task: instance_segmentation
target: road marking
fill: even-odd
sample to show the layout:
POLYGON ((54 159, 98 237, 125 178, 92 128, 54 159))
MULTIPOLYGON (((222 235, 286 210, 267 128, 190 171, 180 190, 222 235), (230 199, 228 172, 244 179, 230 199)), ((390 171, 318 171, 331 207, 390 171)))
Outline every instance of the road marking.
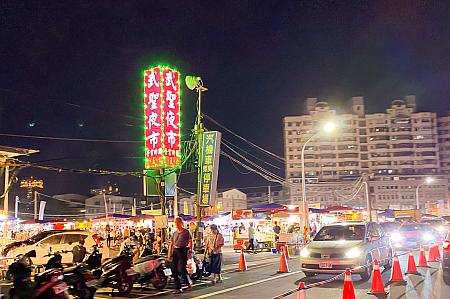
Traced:
POLYGON ((239 289, 262 283, 273 280, 277 279, 296 274, 303 272, 301 271, 294 271, 296 272, 292 272, 271 277, 261 280, 241 285, 222 290, 191 298, 194 299, 199 299, 206 298, 217 295, 233 291, 239 289))

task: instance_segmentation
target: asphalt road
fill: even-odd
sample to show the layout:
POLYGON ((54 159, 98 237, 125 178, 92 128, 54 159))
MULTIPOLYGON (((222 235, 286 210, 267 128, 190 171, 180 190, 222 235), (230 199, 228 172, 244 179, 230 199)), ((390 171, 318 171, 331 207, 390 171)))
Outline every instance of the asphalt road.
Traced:
MULTIPOLYGON (((146 289, 135 288, 128 298, 198 298, 272 298, 297 287, 299 282, 303 281, 307 284, 331 278, 331 275, 322 275, 307 279, 299 269, 298 258, 292 258, 289 262, 290 273, 277 274, 279 263, 279 256, 268 253, 260 253, 256 255, 246 254, 249 270, 245 272, 236 272, 237 264, 239 257, 238 253, 226 252, 224 259, 224 282, 213 286, 210 281, 206 280, 195 283, 193 290, 180 295, 173 295, 173 283, 169 284, 168 289, 160 292, 150 288, 146 289)), ((424 298, 430 299, 450 298, 450 286, 444 284, 439 263, 430 263, 431 268, 419 268, 420 276, 406 275, 407 286, 392 286, 386 287, 389 291, 388 298, 403 298, 407 299, 424 298)), ((342 298, 343 279, 330 283, 304 291, 307 298, 342 298)), ((354 283, 356 298, 376 298, 367 294, 371 286, 371 282, 361 282, 358 275, 353 275, 352 279, 354 283)), ((104 298, 112 296, 119 298, 106 289, 100 289, 95 298, 104 298)), ((407 255, 400 257, 401 268, 405 272, 407 265, 407 255)), ((382 276, 385 284, 389 281, 391 273, 382 269, 382 276)), ((293 294, 284 298, 296 298, 297 294, 293 294)), ((416 252, 416 263, 419 256, 416 252)))

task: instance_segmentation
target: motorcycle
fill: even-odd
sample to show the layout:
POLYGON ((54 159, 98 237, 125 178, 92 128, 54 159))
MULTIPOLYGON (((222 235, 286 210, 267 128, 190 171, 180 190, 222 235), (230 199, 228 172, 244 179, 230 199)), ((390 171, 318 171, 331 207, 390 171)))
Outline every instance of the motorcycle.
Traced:
POLYGON ((33 250, 23 255, 19 255, 12 264, 8 267, 8 276, 13 276, 13 286, 9 292, 10 298, 15 299, 27 299, 31 298, 38 299, 65 299, 69 297, 67 284, 63 280, 63 275, 61 270, 57 269, 49 269, 40 274, 35 276, 35 281, 31 282, 31 257, 36 257, 36 252, 33 250))
POLYGON ((135 272, 139 274, 137 279, 137 283, 141 284, 141 287, 150 283, 157 289, 160 290, 164 289, 167 285, 168 279, 172 274, 171 268, 166 268, 165 263, 165 258, 158 255, 154 255, 149 244, 146 244, 141 254, 134 264, 133 268, 135 272))
POLYGON ((97 286, 102 287, 109 287, 118 290, 120 296, 128 295, 131 291, 134 283, 139 275, 132 268, 134 255, 132 246, 126 245, 122 252, 118 256, 107 261, 100 267, 100 271, 96 271, 98 280, 97 286))
POLYGON ((45 256, 50 256, 50 258, 45 266, 45 269, 60 269, 64 275, 63 279, 69 287, 69 294, 76 298, 81 299, 92 299, 96 293, 96 289, 97 279, 93 272, 88 268, 87 264, 83 263, 78 264, 71 267, 63 268, 61 261, 62 259, 61 253, 67 253, 71 251, 63 251, 61 252, 51 252, 45 256))

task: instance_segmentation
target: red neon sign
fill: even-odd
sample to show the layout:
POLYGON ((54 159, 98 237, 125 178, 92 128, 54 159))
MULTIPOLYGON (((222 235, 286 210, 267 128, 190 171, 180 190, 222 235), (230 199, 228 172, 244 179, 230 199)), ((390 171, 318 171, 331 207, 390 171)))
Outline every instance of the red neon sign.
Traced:
POLYGON ((179 73, 173 69, 161 66, 144 71, 144 98, 145 106, 144 110, 145 114, 145 145, 146 149, 145 156, 145 169, 158 168, 164 168, 177 167, 181 165, 181 149, 180 142, 181 138, 180 103, 180 92, 179 73))

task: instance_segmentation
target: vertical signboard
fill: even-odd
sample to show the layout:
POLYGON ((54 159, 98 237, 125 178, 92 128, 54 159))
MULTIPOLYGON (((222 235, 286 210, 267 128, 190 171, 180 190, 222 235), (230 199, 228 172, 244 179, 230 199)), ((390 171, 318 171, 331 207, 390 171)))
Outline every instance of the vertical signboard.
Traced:
POLYGON ((159 169, 179 167, 181 164, 181 137, 180 96, 180 84, 179 80, 180 74, 171 68, 162 66, 158 66, 144 71, 144 96, 145 128, 145 145, 146 149, 145 156, 145 169, 159 169))
POLYGON ((221 133, 216 131, 210 131, 204 133, 202 138, 201 159, 200 163, 201 171, 201 176, 199 182, 199 205, 205 207, 210 206, 211 200, 216 199, 217 187, 218 172, 220 152, 221 133))
POLYGON ((167 68, 163 69, 164 87, 164 151, 165 163, 168 167, 172 167, 180 165, 180 108, 179 91, 180 87, 179 80, 179 73, 167 68))
POLYGON ((145 123, 146 127, 145 132, 146 157, 145 164, 145 168, 156 168, 163 165, 163 155, 162 157, 163 150, 162 141, 163 135, 161 119, 162 113, 161 80, 161 68, 157 67, 144 72, 144 79, 145 85, 144 89, 145 103, 145 123))

